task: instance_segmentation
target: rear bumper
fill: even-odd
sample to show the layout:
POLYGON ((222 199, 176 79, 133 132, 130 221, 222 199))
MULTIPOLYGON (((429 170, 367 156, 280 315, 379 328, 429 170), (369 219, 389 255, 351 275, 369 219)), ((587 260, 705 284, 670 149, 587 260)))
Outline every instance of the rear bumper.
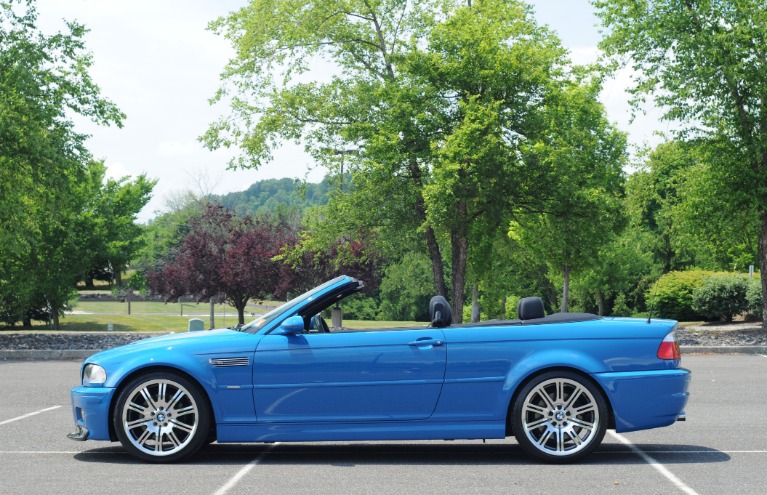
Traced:
POLYGON ((614 413, 616 432, 625 432, 667 426, 686 417, 684 411, 689 395, 688 389, 691 376, 689 370, 681 369, 634 372, 602 373, 593 375, 606 392, 614 413))
POLYGON ((109 427, 109 409, 115 389, 110 388, 78 387, 72 390, 70 395, 76 431, 67 436, 71 439, 81 441, 89 439, 96 440, 110 440, 109 427))

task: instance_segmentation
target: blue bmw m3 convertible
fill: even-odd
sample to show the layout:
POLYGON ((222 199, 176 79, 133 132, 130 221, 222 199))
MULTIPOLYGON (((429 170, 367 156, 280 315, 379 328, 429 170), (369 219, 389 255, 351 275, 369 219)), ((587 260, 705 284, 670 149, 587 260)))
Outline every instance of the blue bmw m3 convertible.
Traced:
POLYGON ((341 275, 241 327, 152 338, 95 354, 83 362, 80 386, 70 392, 76 428, 70 439, 118 441, 134 456, 152 462, 172 462, 185 458, 210 442, 281 442, 505 438, 512 435, 526 452, 545 461, 568 462, 585 457, 601 443, 607 427, 623 432, 667 426, 683 418, 691 372, 680 367, 680 351, 674 335, 675 320, 602 318, 591 314, 559 313, 546 316, 540 298, 524 298, 518 305, 519 320, 500 320, 451 326, 452 313, 447 301, 437 295, 430 304, 432 324, 414 328, 365 330, 329 329, 321 312, 363 288, 362 281, 341 275))

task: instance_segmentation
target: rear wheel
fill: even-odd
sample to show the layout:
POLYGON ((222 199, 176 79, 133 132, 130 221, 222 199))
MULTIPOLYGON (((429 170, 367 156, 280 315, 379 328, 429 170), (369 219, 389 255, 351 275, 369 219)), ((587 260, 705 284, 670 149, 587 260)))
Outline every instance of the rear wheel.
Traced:
POLYGON ((607 415, 607 407, 601 391, 592 383, 578 374, 565 371, 546 372, 532 380, 523 387, 513 406, 512 417, 512 427, 517 441, 525 451, 534 456, 550 462, 571 462, 586 456, 600 444, 606 431, 607 415))
POLYGON ((113 415, 113 420, 115 431, 120 441, 129 453, 141 459, 153 462, 175 462, 196 452, 205 442, 209 435, 210 417, 203 393, 195 383, 178 374, 165 372, 155 372, 140 376, 130 381, 120 394, 113 415))

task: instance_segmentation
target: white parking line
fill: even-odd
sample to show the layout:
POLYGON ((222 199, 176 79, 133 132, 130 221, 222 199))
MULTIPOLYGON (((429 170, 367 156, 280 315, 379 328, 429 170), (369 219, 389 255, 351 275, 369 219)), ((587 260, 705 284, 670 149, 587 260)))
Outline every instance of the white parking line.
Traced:
POLYGON ((638 455, 650 465, 670 481, 683 492, 689 495, 699 495, 694 490, 677 477, 670 471, 645 452, 640 449, 623 436, 613 431, 608 431, 609 434, 626 446, 638 455))
POLYGON ((46 412, 57 409, 63 407, 60 405, 55 406, 44 409, 30 413, 14 418, 6 420, 0 422, 0 426, 13 422, 17 421, 46 412))
POLYGON ((246 475, 268 455, 275 447, 279 445, 279 441, 272 444, 257 457, 247 465, 245 466, 237 473, 224 485, 215 492, 214 495, 225 495, 230 490, 246 475))

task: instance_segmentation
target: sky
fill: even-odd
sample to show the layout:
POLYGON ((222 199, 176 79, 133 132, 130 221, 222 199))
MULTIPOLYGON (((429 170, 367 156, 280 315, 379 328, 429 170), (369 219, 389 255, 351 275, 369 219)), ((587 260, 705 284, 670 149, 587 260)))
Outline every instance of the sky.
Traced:
MULTIPOLYGON (((234 51, 225 40, 206 30, 208 22, 246 5, 244 0, 38 0, 39 27, 49 34, 64 28, 63 19, 76 20, 90 29, 84 40, 95 61, 90 74, 105 96, 114 102, 126 115, 123 128, 97 126, 84 119, 75 119, 76 129, 91 136, 87 145, 95 157, 106 162, 109 177, 118 178, 143 174, 158 180, 152 199, 139 216, 139 221, 146 222, 167 208, 168 202, 184 191, 190 190, 197 194, 221 194, 243 190, 258 180, 287 177, 319 182, 325 174, 299 146, 287 142, 275 155, 272 162, 256 170, 227 170, 227 163, 237 150, 208 151, 197 141, 210 124, 228 113, 225 105, 210 106, 209 101, 220 85, 219 75, 234 51)), ((575 63, 587 63, 597 60, 600 35, 593 9, 588 0, 531 0, 538 23, 547 25, 556 31, 575 63)), ((653 131, 667 131, 667 125, 659 123, 660 112, 652 107, 632 121, 625 88, 630 84, 630 70, 624 69, 606 83, 601 98, 611 120, 629 134, 629 142, 634 145, 653 144, 659 140, 653 131)))

